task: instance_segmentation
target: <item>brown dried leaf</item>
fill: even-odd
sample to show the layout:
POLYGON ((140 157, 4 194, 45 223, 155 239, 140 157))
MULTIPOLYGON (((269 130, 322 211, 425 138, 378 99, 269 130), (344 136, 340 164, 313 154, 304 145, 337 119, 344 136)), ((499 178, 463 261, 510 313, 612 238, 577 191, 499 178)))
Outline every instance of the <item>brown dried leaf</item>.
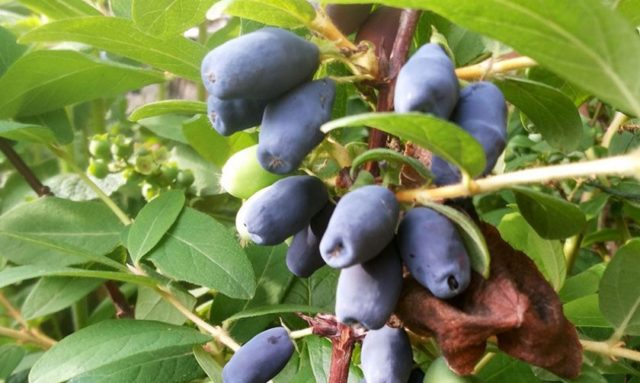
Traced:
POLYGON ((500 236, 495 228, 486 224, 480 224, 492 256, 490 279, 485 280, 475 272, 470 286, 462 295, 446 302, 437 298, 412 279, 405 283, 403 294, 395 312, 407 328, 419 335, 434 335, 451 368, 459 374, 470 374, 476 364, 484 354, 487 338, 496 334, 498 347, 509 355, 546 369, 564 378, 574 378, 579 375, 582 362, 582 352, 575 328, 563 315, 561 302, 552 288, 545 280, 528 256, 511 248, 500 236))

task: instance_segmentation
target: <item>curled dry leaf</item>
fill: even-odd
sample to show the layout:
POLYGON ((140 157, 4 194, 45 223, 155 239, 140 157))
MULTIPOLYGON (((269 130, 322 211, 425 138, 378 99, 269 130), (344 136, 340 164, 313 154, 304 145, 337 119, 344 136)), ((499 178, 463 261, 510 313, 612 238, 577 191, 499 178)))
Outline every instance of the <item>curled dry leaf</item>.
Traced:
POLYGON ((432 336, 437 340, 450 367, 459 374, 470 374, 484 353, 487 339, 491 336, 496 335, 498 347, 509 355, 546 369, 564 378, 574 378, 579 375, 582 362, 582 352, 575 327, 564 316, 561 303, 553 289, 546 281, 529 258, 524 254, 511 248, 500 236, 496 229, 486 224, 480 224, 492 256, 490 279, 485 280, 475 273, 470 286, 462 295, 447 301, 436 298, 426 289, 413 280, 407 280, 396 313, 407 328, 419 335, 432 336))

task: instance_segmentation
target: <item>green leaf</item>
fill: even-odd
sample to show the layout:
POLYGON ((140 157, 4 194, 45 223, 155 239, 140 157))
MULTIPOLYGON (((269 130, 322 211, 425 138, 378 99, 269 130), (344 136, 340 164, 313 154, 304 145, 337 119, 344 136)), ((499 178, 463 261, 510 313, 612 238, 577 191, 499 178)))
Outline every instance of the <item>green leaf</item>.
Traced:
POLYGON ((200 63, 208 51, 202 46, 181 36, 162 38, 145 34, 136 28, 132 20, 112 17, 84 17, 50 23, 29 32, 21 37, 20 41, 28 43, 39 42, 54 42, 69 41, 87 44, 167 71, 194 81, 200 81, 200 63))
MULTIPOLYGON (((170 360, 190 353, 193 346, 207 342, 211 338, 191 328, 175 326, 159 322, 121 319, 104 321, 78 331, 66 337, 48 351, 35 363, 29 375, 29 383, 60 383, 71 379, 75 382, 101 382, 112 381, 141 382, 158 381, 160 370, 171 375, 169 366, 174 367, 170 360), (141 372, 151 373, 152 369, 144 368, 150 364, 158 364, 155 379, 141 372), (128 375, 128 379, 109 380, 99 376, 119 374, 121 379, 128 375), (156 362, 166 361, 166 371, 156 362)), ((171 379, 161 378, 161 381, 174 382, 175 378, 171 379)))
POLYGON ((524 79, 510 78, 505 80, 497 81, 496 85, 502 90, 507 100, 518 108, 530 119, 546 141, 553 147, 568 153, 577 148, 581 142, 583 130, 582 123, 577 109, 572 100, 558 90, 547 85, 524 79))
POLYGON ((527 73, 527 77, 531 80, 539 83, 543 83, 557 89, 567 96, 573 103, 577 107, 587 101, 591 95, 579 87, 565 80, 553 73, 541 67, 538 66, 528 69, 527 73))
POLYGON ((187 115, 202 114, 207 114, 207 108, 206 103, 200 101, 180 100, 164 100, 150 103, 140 106, 131 113, 128 119, 131 121, 136 122, 142 119, 168 114, 183 114, 187 115))
POLYGON ((103 97, 115 96, 129 90, 141 88, 146 85, 163 81, 165 77, 155 72, 109 62, 73 51, 63 51, 46 50, 32 52, 22 57, 11 66, 0 80, 0 114, 0 118, 35 115, 54 110, 67 105, 103 97))
POLYGON ((154 117, 145 118, 138 121, 139 124, 149 130, 154 134, 160 137, 169 139, 184 144, 188 143, 182 131, 182 127, 185 122, 189 121, 189 117, 181 115, 172 115, 161 115, 154 117))
POLYGON ((49 128, 53 133, 58 143, 65 145, 71 143, 74 137, 73 126, 64 108, 53 111, 28 117, 21 119, 21 122, 34 124, 49 128))
POLYGON ((640 26, 640 1, 636 0, 620 0, 617 4, 617 11, 621 14, 634 26, 640 26))
POLYGON ((533 373, 530 366, 525 362, 512 358, 501 352, 499 352, 479 371, 478 376, 483 383, 502 383, 506 382, 513 383, 525 383, 540 382, 533 373))
POLYGON ((45 316, 46 315, 57 312, 68 307, 75 302, 88 294, 102 284, 103 280, 90 279, 75 277, 46 277, 39 280, 30 292, 22 306, 22 312, 25 319, 29 320, 45 316))
MULTIPOLYGON (((278 246, 249 246, 245 250, 257 278, 255 292, 252 298, 247 300, 233 299, 223 296, 217 296, 211 308, 211 319, 213 323, 221 323, 231 316, 253 308, 280 304, 293 278, 286 265, 286 258, 287 246, 283 244, 278 246)), ((229 324, 224 327, 230 331, 232 336, 241 342, 246 341, 269 325, 272 318, 268 317, 262 317, 249 320, 244 320, 229 324)))
POLYGON ((588 327, 611 328, 610 324, 604 318, 599 308, 598 301, 598 294, 590 294, 569 302, 563 305, 563 311, 568 320, 576 326, 583 327, 588 327))
POLYGON ((129 231, 127 244, 132 260, 137 263, 162 239, 166 232, 170 229, 182 210, 185 202, 185 197, 182 191, 177 190, 163 193, 159 196, 143 207, 136 218, 129 231))
POLYGON ((254 273, 246 255, 231 232, 223 225, 206 215, 190 208, 185 208, 173 227, 168 233, 166 237, 151 254, 150 258, 159 269, 168 276, 218 290, 229 297, 249 299, 253 296, 256 285, 254 273))
POLYGON ((205 19, 206 11, 218 0, 133 0, 132 5, 132 16, 137 26, 149 35, 159 35, 163 36, 180 34, 191 27, 199 24, 205 19))
POLYGON ((0 27, 0 76, 2 76, 9 67, 26 51, 27 47, 19 44, 17 44, 16 38, 11 32, 4 28, 0 27))
POLYGON ((154 280, 148 277, 135 275, 123 272, 117 272, 77 269, 61 266, 49 265, 44 264, 40 265, 32 265, 7 268, 0 272, 0 288, 1 288, 26 280, 46 276, 55 276, 78 277, 101 279, 118 281, 153 287, 157 284, 154 280))
POLYGON ((503 239, 509 243, 514 248, 523 252, 533 260, 540 271, 550 283, 556 291, 559 291, 563 284, 566 276, 566 266, 562 246, 559 241, 553 240, 546 240, 539 236, 535 231, 519 213, 512 213, 504 216, 499 225, 498 229, 503 239))
POLYGON ((49 129, 39 125, 29 124, 25 124, 17 122, 5 120, 0 120, 0 137, 2 137, 17 141, 41 143, 46 144, 55 142, 55 138, 53 132, 49 129))
POLYGON ((52 19, 61 19, 93 15, 100 15, 100 12, 95 8, 91 6, 86 2, 82 0, 20 0, 20 3, 38 12, 43 14, 52 19))
POLYGON ((602 276, 600 284, 599 302, 602 313, 607 320, 616 328, 616 332, 621 335, 640 335, 640 283, 640 259, 638 255, 640 251, 640 240, 637 239, 629 242, 618 250, 602 276))
POLYGON ((364 113, 335 120, 323 125, 322 130, 326 133, 337 128, 369 126, 412 142, 431 151, 445 160, 461 168, 472 176, 480 175, 484 169, 486 162, 485 154, 480 144, 469 134, 461 128, 449 122, 430 115, 415 113, 400 114, 396 113, 364 113))
POLYGON ((462 66, 467 64, 472 60, 476 58, 485 51, 485 44, 481 35, 475 33, 450 22, 442 17, 432 13, 427 13, 425 16, 432 26, 436 27, 437 31, 445 36, 448 45, 455 57, 456 66, 462 66))
MULTIPOLYGON (((139 287, 135 308, 135 319, 153 320, 176 325, 183 325, 186 321, 186 317, 171 304, 166 301, 154 289, 146 287, 139 287)), ((196 302, 196 298, 176 285, 171 283, 167 286, 173 294, 187 309, 192 310, 195 306, 196 302)))
POLYGON ((521 187, 512 188, 515 195, 519 210, 526 220, 536 231, 542 238, 549 239, 563 239, 580 233, 586 224, 586 219, 584 214, 579 207, 564 200, 534 190, 521 187))
POLYGON ((0 217, 0 246, 3 250, 3 256, 17 264, 32 264, 67 265, 91 262, 97 262, 117 268, 124 268, 120 264, 103 256, 115 248, 119 242, 119 236, 123 226, 114 214, 103 203, 89 202, 75 202, 51 197, 47 197, 17 207, 0 217))
POLYGON ((470 259, 471 265, 474 270, 486 278, 489 276, 490 268, 490 254, 484 236, 472 219, 465 214, 455 209, 445 205, 437 203, 424 202, 423 205, 434 210, 450 219, 456 225, 463 240, 470 259))
POLYGON ((558 294, 563 302, 569 302, 587 295, 598 292, 600 281, 606 267, 606 263, 599 263, 576 275, 569 277, 558 294))
POLYGON ((304 0, 228 0, 228 5, 226 5, 225 12, 230 15, 256 21, 264 24, 287 28, 295 28, 310 24, 315 17, 315 11, 311 4, 304 0))
POLYGON ((292 304, 276 304, 274 305, 262 306, 244 310, 233 315, 224 321, 228 323, 246 318, 250 318, 275 314, 290 313, 296 313, 300 312, 308 314, 314 314, 323 312, 323 309, 316 307, 292 304))
MULTIPOLYGON (((221 168, 230 156, 230 142, 231 138, 227 138, 219 134, 212 128, 207 115, 200 115, 184 123, 182 129, 183 134, 190 146, 200 154, 203 158, 221 168)), ((237 134, 242 135, 246 133, 241 132, 237 134)))
MULTIPOLYGON (((634 28, 620 15, 603 5, 600 0, 565 1, 549 0, 533 0, 529 1, 513 0, 441 0, 428 2, 421 0, 383 0, 374 2, 392 6, 432 10, 457 24, 504 42, 522 54, 532 57, 543 66, 574 83, 579 84, 600 98, 633 115, 640 116, 640 76, 637 65, 640 60, 640 41, 634 28)), ((353 3, 358 1, 346 0, 339 3, 353 3)))
POLYGON ((207 375, 212 381, 212 383, 222 383, 222 368, 209 352, 205 351, 201 346, 194 346, 193 351, 194 355, 200 367, 204 370, 207 375))
POLYGON ((429 180, 433 178, 432 173, 417 159, 403 155, 403 154, 391 149, 378 148, 369 150, 361 154, 354 159, 351 166, 351 177, 355 179, 355 173, 360 166, 369 161, 376 160, 382 160, 386 161, 399 162, 412 168, 424 179, 429 180))
POLYGON ((26 354, 26 350, 16 345, 6 344, 0 346, 0 380, 5 379, 10 376, 13 371, 20 363, 26 354))
POLYGON ((335 294, 337 282, 339 275, 339 271, 328 267, 323 267, 316 271, 308 278, 296 278, 291 286, 283 303, 315 307, 321 309, 325 312, 333 313, 335 306, 335 294))

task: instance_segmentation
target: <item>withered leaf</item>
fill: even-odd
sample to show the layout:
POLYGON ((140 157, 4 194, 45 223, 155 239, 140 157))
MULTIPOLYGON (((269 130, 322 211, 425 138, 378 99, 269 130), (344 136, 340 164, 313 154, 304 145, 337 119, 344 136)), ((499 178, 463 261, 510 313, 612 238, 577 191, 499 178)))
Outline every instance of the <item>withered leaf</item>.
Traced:
POLYGON ((489 280, 474 273, 470 286, 462 295, 447 301, 436 298, 426 289, 413 280, 406 280, 402 296, 395 313, 407 328, 419 335, 434 336, 451 368, 461 375, 470 374, 476 364, 484 354, 487 338, 496 335, 498 347, 506 353, 534 365, 545 368, 563 378, 574 378, 579 375, 582 362, 582 351, 575 328, 564 316, 558 296, 526 255, 513 249, 500 236, 494 227, 481 222, 480 226, 485 236, 492 257, 489 280))

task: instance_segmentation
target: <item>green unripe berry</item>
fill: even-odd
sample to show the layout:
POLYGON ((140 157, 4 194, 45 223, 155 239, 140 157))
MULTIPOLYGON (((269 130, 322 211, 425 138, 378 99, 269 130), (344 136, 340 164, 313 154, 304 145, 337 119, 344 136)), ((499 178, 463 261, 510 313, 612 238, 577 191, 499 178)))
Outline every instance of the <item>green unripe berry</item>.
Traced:
POLYGON ((93 157, 105 160, 110 160, 111 158, 110 144, 107 139, 102 137, 96 136, 90 140, 89 145, 89 152, 93 157))
POLYGON ((173 182, 177 177, 179 173, 179 169, 173 164, 163 164, 160 169, 162 179, 169 184, 173 182))
POLYGON ((112 144, 110 148, 111 153, 114 157, 118 159, 122 159, 127 160, 133 153, 133 146, 131 142, 120 137, 118 137, 112 144))
POLYGON ((159 194, 160 190, 159 188, 147 182, 143 182, 141 190, 142 194, 145 199, 145 200, 149 201, 156 197, 159 194))
POLYGON ((426 372, 425 377, 422 383, 477 383, 480 381, 473 377, 466 377, 460 376, 451 371, 443 357, 439 357, 433 361, 426 372))
POLYGON ((257 145, 243 149, 236 153, 228 159, 222 169, 222 175, 220 181, 222 188, 230 194, 238 198, 245 199, 250 197, 258 191, 272 184, 285 176, 274 174, 264 169, 260 164, 257 157, 257 145))
POLYGON ((192 171, 188 169, 184 170, 180 170, 177 175, 176 178, 176 182, 177 186, 184 188, 188 188, 194 183, 195 179, 192 171))
POLYGON ((91 158, 88 168, 88 173, 99 179, 105 178, 109 173, 109 169, 107 164, 104 160, 91 158))
POLYGON ((155 172, 158 167, 153 158, 152 154, 146 154, 144 155, 140 155, 136 156, 134 167, 137 172, 144 175, 149 175, 155 172))

